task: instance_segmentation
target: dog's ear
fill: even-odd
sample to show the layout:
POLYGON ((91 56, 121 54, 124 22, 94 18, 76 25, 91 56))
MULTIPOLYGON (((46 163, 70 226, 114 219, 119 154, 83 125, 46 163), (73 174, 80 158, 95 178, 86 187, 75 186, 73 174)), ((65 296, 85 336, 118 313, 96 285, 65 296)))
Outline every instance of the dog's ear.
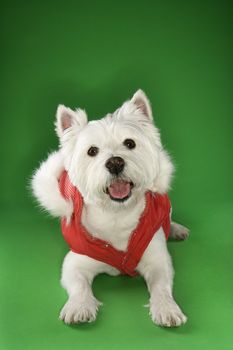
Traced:
POLYGON ((153 181, 152 188, 148 189, 154 192, 156 192, 162 194, 167 193, 170 188, 171 179, 174 172, 174 166, 168 154, 164 149, 160 149, 159 154, 158 152, 157 172, 156 176, 153 181))
POLYGON ((136 91, 131 100, 132 103, 135 104, 138 109, 146 116, 152 121, 153 121, 152 111, 151 107, 150 102, 145 93, 140 89, 136 91))
POLYGON ((81 109, 77 109, 74 111, 71 109, 63 105, 59 105, 57 109, 56 116, 55 129, 58 136, 61 140, 62 137, 68 129, 80 130, 82 128, 87 124, 87 116, 85 111, 81 109))

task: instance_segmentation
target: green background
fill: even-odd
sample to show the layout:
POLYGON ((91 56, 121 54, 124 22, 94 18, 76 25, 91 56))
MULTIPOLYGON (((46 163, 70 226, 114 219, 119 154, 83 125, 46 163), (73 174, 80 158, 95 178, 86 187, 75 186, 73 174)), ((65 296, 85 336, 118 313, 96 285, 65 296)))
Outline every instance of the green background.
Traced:
POLYGON ((121 349, 233 349, 232 323, 233 309, 232 250, 233 211, 232 120, 233 100, 232 1, 81 1, 12 1, 1 2, 1 122, 0 127, 1 177, 0 260, 1 272, 0 349, 121 349), (172 255, 176 272, 174 294, 189 319, 186 325, 178 329, 163 329, 153 325, 144 306, 148 300, 146 286, 141 278, 99 276, 94 283, 94 293, 104 304, 95 323, 77 326, 67 326, 58 320, 59 311, 66 299, 66 294, 59 284, 60 269, 63 258, 68 249, 61 235, 58 222, 39 211, 31 197, 28 185, 32 171, 49 152, 57 147, 53 124, 56 107, 60 102, 69 106, 86 108, 91 119, 100 117, 112 111, 139 88, 144 89, 150 98, 153 106, 155 122, 162 131, 162 141, 173 157, 177 170, 171 193, 174 218, 191 229, 191 238, 183 243, 169 242, 169 249, 172 255))

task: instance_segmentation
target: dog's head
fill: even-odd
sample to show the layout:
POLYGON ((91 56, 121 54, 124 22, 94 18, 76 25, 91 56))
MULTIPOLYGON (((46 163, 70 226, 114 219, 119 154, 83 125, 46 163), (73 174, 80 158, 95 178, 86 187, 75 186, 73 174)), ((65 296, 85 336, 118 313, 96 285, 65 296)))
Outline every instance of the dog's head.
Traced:
POLYGON ((57 109, 56 131, 58 135, 66 169, 72 182, 79 190, 83 197, 85 202, 91 202, 111 208, 117 208, 134 205, 135 201, 147 191, 162 193, 168 192, 173 166, 168 155, 161 144, 159 131, 153 123, 152 113, 149 101, 143 91, 139 90, 134 95, 131 100, 126 102, 112 114, 108 115, 102 119, 88 122, 86 112, 80 109, 74 111, 62 105, 57 109))

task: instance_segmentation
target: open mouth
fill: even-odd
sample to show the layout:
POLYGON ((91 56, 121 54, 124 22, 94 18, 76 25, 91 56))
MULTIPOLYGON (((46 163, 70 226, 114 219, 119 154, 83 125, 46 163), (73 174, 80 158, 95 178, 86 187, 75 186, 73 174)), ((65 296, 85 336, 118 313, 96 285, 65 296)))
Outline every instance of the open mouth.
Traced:
POLYGON ((117 180, 109 184, 111 185, 107 187, 106 192, 110 197, 111 199, 115 201, 122 202, 128 199, 131 195, 131 191, 134 186, 135 185, 131 182, 122 180, 117 180))

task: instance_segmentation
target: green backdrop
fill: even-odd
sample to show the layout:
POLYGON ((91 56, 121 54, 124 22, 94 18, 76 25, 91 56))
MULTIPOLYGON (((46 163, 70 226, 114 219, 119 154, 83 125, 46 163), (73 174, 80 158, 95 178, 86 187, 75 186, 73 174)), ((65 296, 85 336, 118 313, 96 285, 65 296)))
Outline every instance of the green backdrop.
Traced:
POLYGON ((233 209, 232 120, 233 100, 232 1, 146 1, 25 1, 1 1, 1 138, 1 194, 0 243, 1 277, 0 349, 46 350, 55 349, 181 349, 233 349, 232 322, 233 311, 232 250, 233 209), (187 325, 177 329, 163 329, 153 325, 144 306, 148 300, 146 286, 141 278, 99 276, 94 283, 95 294, 104 304, 95 323, 77 326, 67 326, 58 320, 59 311, 66 299, 66 294, 59 285, 60 267, 64 256, 68 249, 61 235, 58 222, 37 209, 28 189, 29 179, 34 169, 50 150, 56 149, 57 145, 53 124, 56 107, 60 102, 72 107, 86 107, 91 120, 112 111, 139 88, 144 89, 151 99, 155 121, 162 132, 163 143, 172 155, 177 169, 170 195, 173 203, 174 218, 191 229, 191 238, 183 243, 169 242, 169 249, 172 255, 176 272, 174 293, 177 300, 189 318, 187 325))

